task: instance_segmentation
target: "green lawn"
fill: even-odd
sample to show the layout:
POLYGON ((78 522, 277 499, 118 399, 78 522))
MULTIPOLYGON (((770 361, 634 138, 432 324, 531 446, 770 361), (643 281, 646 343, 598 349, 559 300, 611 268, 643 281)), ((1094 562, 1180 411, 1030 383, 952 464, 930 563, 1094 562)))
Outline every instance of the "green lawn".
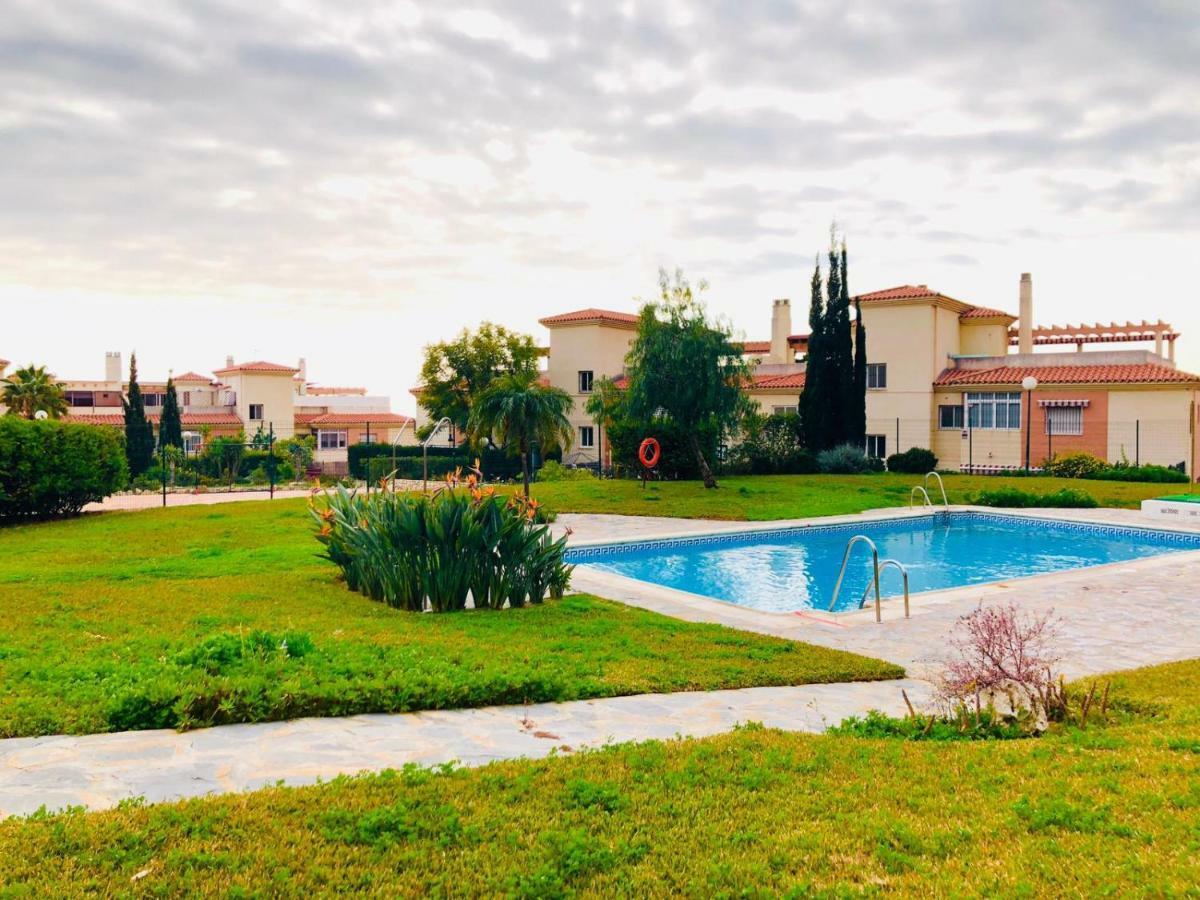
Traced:
POLYGON ((94 516, 67 522, 0 529, 0 737, 180 726, 299 717, 573 699, 624 694, 899 677, 903 673, 893 665, 848 654, 708 625, 690 624, 585 595, 528 609, 423 615, 395 611, 345 590, 333 565, 319 559, 304 501, 288 500, 94 516))
POLYGON ((717 738, 619 746, 600 752, 437 774, 419 770, 340 780, 328 784, 89 814, 79 812, 0 823, 0 885, 44 895, 167 893, 221 895, 359 892, 378 895, 655 896, 834 896, 887 893, 914 896, 1195 896, 1200 879, 1200 660, 1123 674, 1115 684, 1114 705, 1122 710, 1111 725, 1057 731, 1039 739, 984 743, 938 743, 791 734, 750 728, 717 738))
MULTIPOLYGON (((873 508, 907 506, 912 486, 921 482, 920 476, 882 473, 858 476, 746 476, 721 478, 718 490, 705 490, 701 482, 651 482, 645 490, 634 480, 596 480, 541 483, 534 485, 534 495, 556 511, 726 519, 770 520, 854 513, 873 508)), ((1180 486, 1035 477, 945 475, 944 479, 950 503, 965 503, 981 490, 1012 486, 1041 494, 1067 487, 1090 492, 1103 506, 1136 507, 1145 499, 1178 492, 1180 486)), ((934 485, 932 495, 936 504, 941 502, 934 485)))

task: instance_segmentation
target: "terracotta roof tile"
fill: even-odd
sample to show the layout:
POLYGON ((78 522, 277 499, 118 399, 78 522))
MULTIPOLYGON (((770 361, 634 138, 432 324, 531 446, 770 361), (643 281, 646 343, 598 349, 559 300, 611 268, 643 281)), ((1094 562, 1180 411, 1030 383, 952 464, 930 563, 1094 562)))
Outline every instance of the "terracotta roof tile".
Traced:
POLYGON ((294 375, 299 372, 299 368, 263 361, 252 361, 214 370, 214 374, 222 374, 244 372, 273 373, 294 375))
POLYGON ((936 292, 929 289, 927 285, 903 285, 858 295, 851 299, 864 302, 889 300, 918 299, 941 296, 936 292))
POLYGON ((945 369, 935 381, 934 386, 979 385, 1019 385, 1026 376, 1034 376, 1041 384, 1113 384, 1200 383, 1200 377, 1165 366, 1153 364, 1116 364, 1112 365, 1090 365, 1001 367, 989 369, 945 369))
POLYGON ((339 413, 328 412, 319 414, 305 413, 295 413, 295 424, 318 425, 345 425, 360 424, 397 425, 410 423, 414 421, 411 417, 388 412, 351 412, 339 413))
POLYGON ((540 319, 539 323, 545 326, 590 323, 599 323, 626 326, 636 325, 638 318, 636 314, 593 308, 587 308, 579 310, 554 315, 540 319))
POLYGON ((960 314, 959 319, 984 318, 990 318, 1001 317, 1015 320, 1017 317, 1001 310, 990 308, 976 306, 960 314))
MULTIPOLYGON (((181 417, 181 424, 185 426, 190 425, 222 425, 239 426, 243 424, 240 418, 234 413, 194 413, 182 412, 181 417)), ((100 425, 124 426, 124 417, 123 413, 115 415, 97 414, 69 414, 63 418, 68 421, 100 425)), ((157 423, 162 415, 159 411, 146 411, 147 418, 151 421, 157 423)))
POLYGON ((802 389, 805 383, 805 372, 798 373, 753 375, 753 386, 751 390, 789 388, 802 389))
POLYGON ((189 382, 187 383, 200 382, 207 384, 212 384, 212 378, 195 372, 188 372, 173 379, 176 383, 189 382))
POLYGON ((771 348, 771 344, 770 340, 764 340, 760 341, 748 341, 742 342, 742 353, 752 353, 769 352, 771 348))

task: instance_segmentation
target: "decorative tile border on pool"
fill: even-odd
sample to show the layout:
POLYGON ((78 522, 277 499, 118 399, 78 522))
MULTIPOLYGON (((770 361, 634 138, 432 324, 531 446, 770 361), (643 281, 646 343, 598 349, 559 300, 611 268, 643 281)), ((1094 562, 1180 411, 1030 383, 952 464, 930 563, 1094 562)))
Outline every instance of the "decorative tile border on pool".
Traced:
POLYGON ((970 511, 875 519, 868 522, 846 522, 823 525, 803 525, 772 529, 729 532, 681 537, 607 543, 567 549, 565 558, 568 563, 585 563, 591 559, 609 558, 647 551, 656 551, 693 546, 733 545, 742 546, 772 539, 789 539, 803 535, 841 532, 851 534, 909 529, 913 523, 937 524, 946 522, 950 525, 972 521, 1021 522, 1084 534, 1142 539, 1150 538, 1163 544, 1200 549, 1200 534, 1156 528, 1059 520, 1045 517, 970 511))

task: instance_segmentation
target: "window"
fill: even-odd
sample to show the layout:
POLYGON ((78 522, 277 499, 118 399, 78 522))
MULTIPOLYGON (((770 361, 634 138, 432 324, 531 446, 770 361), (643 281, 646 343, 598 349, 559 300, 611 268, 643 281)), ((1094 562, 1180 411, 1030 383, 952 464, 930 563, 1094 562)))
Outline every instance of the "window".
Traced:
POLYGON ((164 399, 164 394, 160 393, 145 393, 143 396, 143 402, 145 407, 162 407, 164 399))
POLYGON ((1083 435, 1082 407, 1048 407, 1045 411, 1045 434, 1050 435, 1083 435))
POLYGON ((183 397, 182 402, 185 407, 191 405, 191 391, 183 391, 183 397))
POLYGON ((249 419, 252 421, 261 421, 263 418, 263 404, 249 404, 249 419))
POLYGON ((772 411, 774 415, 787 414, 798 414, 798 405, 777 405, 772 407, 772 411))
POLYGON ((878 363, 876 364, 868 364, 866 367, 866 387, 869 389, 886 389, 887 385, 887 365, 878 363))
POLYGON ((1020 430, 1021 396, 1019 392, 983 392, 967 394, 968 418, 969 427, 973 429, 996 430, 1020 430))
POLYGON ((581 448, 591 448, 595 446, 594 426, 579 426, 579 444, 581 448))
POLYGON ((886 458, 887 454, 886 445, 887 441, 885 435, 866 435, 866 453, 868 457, 880 459, 886 458))
POLYGON ((186 432, 183 436, 184 443, 183 447, 184 453, 197 453, 202 449, 203 441, 203 435, 190 432, 186 432))
POLYGON ((347 447, 347 432, 344 430, 318 430, 318 448, 323 450, 342 449, 347 447))
POLYGON ((590 370, 582 370, 578 372, 578 392, 582 394, 593 393, 594 372, 590 370))
POLYGON ((90 407, 94 405, 94 396, 92 391, 64 391, 65 398, 69 407, 90 407))
POLYGON ((945 430, 962 430, 964 421, 963 408, 960 404, 955 404, 951 405, 939 405, 939 428, 945 430))

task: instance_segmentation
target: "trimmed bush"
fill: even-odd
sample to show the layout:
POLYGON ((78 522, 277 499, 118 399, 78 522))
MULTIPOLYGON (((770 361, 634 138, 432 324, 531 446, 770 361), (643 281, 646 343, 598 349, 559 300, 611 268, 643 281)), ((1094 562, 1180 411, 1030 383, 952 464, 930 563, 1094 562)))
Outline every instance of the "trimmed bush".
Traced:
POLYGON ((884 466, 883 460, 868 457, 861 448, 850 444, 845 444, 821 452, 817 457, 817 462, 822 474, 860 474, 882 471, 884 466))
POLYGON ((123 435, 117 428, 51 420, 38 421, 7 415, 0 418, 0 521, 77 515, 86 504, 102 500, 124 486, 128 478, 123 435))
POLYGON ((1105 461, 1087 452, 1074 452, 1061 455, 1057 454, 1044 462, 1043 469, 1045 474, 1057 477, 1072 478, 1085 478, 1094 477, 1109 466, 1105 461))
POLYGON ((936 469, 938 459, 929 449, 914 447, 901 453, 893 454, 887 458, 887 469, 891 472, 923 475, 936 469))
POLYGON ((983 491, 969 502, 977 505, 1001 508, 1094 508, 1099 505, 1095 498, 1083 491, 1067 488, 1044 494, 1039 494, 1012 487, 1004 487, 996 489, 983 491))

